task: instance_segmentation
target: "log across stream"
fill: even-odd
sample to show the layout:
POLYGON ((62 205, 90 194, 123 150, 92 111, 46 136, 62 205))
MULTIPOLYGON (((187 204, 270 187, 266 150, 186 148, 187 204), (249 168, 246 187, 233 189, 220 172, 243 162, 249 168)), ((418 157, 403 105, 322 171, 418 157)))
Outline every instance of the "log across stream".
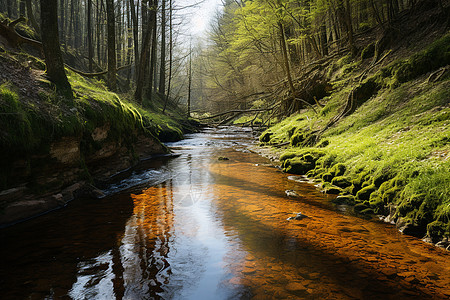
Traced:
POLYGON ((395 228, 380 222, 356 217, 346 206, 335 206, 311 184, 289 180, 288 175, 269 165, 267 160, 247 150, 252 141, 250 131, 234 128, 218 128, 191 135, 185 140, 168 145, 180 156, 175 158, 155 160, 107 188, 104 192, 112 194, 102 199, 78 199, 64 209, 0 231, 1 244, 0 285, 2 299, 230 299, 448 299, 450 295, 450 253, 399 233, 395 228), (307 217, 287 220, 300 212, 307 217))

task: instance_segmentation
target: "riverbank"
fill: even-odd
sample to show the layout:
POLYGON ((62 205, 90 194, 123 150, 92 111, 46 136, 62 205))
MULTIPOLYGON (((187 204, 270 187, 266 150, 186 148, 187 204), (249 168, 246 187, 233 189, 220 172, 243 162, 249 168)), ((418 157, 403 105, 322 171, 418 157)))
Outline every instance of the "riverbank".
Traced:
POLYGON ((160 142, 180 140, 185 133, 196 129, 174 108, 169 108, 166 115, 161 113, 161 102, 145 103, 142 107, 131 101, 131 95, 113 93, 108 91, 103 81, 85 78, 66 69, 73 92, 73 99, 59 95, 44 74, 44 64, 40 59, 23 53, 18 53, 2 48, 0 56, 0 191, 0 226, 5 226, 64 206, 80 193, 95 193, 95 185, 155 155, 165 154, 170 151, 160 142))
POLYGON ((334 63, 329 70, 330 84, 334 87, 329 95, 320 101, 324 104, 317 113, 309 109, 304 110, 283 120, 261 134, 260 143, 266 146, 278 146, 277 152, 283 149, 280 159, 283 172, 306 175, 320 183, 324 192, 338 195, 335 202, 353 205, 356 211, 362 214, 378 215, 386 222, 395 223, 401 232, 421 238, 445 248, 449 249, 450 223, 450 111, 449 47, 450 34, 439 36, 433 43, 418 51, 414 51, 384 62, 377 67, 368 70, 369 61, 365 57, 353 59, 347 56, 334 63), (347 115, 342 114, 349 101, 356 101, 356 109, 347 115), (354 78, 361 78, 362 73, 367 78, 356 83, 354 78))

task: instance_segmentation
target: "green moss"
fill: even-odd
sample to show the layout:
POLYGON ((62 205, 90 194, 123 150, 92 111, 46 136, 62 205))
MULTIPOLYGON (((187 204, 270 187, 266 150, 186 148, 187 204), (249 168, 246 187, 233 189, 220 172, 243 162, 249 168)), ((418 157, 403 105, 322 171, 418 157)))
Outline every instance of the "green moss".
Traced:
POLYGON ((284 172, 294 174, 302 175, 306 174, 310 170, 314 169, 315 165, 313 162, 304 161, 303 159, 299 158, 292 158, 290 159, 286 159, 283 163, 282 167, 284 172))
POLYGON ((346 170, 346 166, 344 164, 340 163, 339 163, 335 165, 330 169, 330 173, 331 173, 335 176, 340 176, 344 175, 344 174, 346 170))
POLYGON ((438 242, 444 235, 448 235, 448 224, 446 224, 440 221, 433 221, 427 225, 427 236, 431 238, 433 242, 438 242))
POLYGON ((370 185, 363 188, 357 192, 356 197, 359 200, 369 200, 371 194, 377 190, 375 185, 373 184, 370 185))
POLYGON ((270 141, 284 142, 288 141, 297 146, 287 150, 281 157, 282 161, 288 159, 300 159, 303 163, 311 161, 311 157, 302 157, 312 149, 323 151, 319 157, 312 155, 316 166, 307 172, 308 176, 340 185, 344 189, 343 193, 351 193, 360 202, 377 213, 384 213, 384 206, 397 207, 397 216, 411 223, 416 233, 425 231, 428 224, 437 220, 447 225, 450 220, 450 147, 449 143, 450 135, 448 98, 450 100, 449 77, 442 77, 438 82, 428 82, 422 75, 449 64, 450 34, 446 35, 422 51, 408 58, 403 58, 377 70, 375 74, 356 86, 357 109, 323 132, 321 141, 327 140, 326 144, 313 147, 304 147, 305 132, 320 132, 332 118, 340 114, 348 99, 350 91, 356 89, 350 76, 343 74, 343 68, 352 69, 353 62, 350 57, 345 57, 335 63, 329 74, 333 81, 334 90, 326 99, 326 106, 316 115, 308 112, 291 116, 268 130, 273 133, 270 141), (345 166, 345 170, 337 172, 336 167, 339 163, 345 166))
POLYGON ((350 178, 343 176, 337 176, 333 178, 331 182, 332 184, 341 188, 345 188, 344 189, 351 186, 352 184, 350 178))
POLYGON ((323 174, 322 173, 321 178, 323 181, 331 183, 332 179, 334 178, 334 174, 330 173, 331 172, 327 172, 323 174))

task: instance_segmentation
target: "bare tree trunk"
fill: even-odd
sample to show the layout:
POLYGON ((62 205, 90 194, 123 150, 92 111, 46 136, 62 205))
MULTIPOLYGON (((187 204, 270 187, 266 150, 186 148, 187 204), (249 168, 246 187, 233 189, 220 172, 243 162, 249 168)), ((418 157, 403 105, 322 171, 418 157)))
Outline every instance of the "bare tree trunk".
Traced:
POLYGON ((293 97, 295 97, 295 90, 292 79, 291 73, 289 60, 287 50, 283 24, 280 22, 278 22, 278 25, 280 33, 280 41, 283 58, 284 66, 289 86, 292 96, 293 97))
POLYGON ((160 61, 160 66, 159 87, 159 92, 163 97, 165 94, 165 83, 166 83, 165 79, 166 49, 166 11, 165 13, 166 5, 166 0, 162 0, 161 17, 161 40, 160 61))
POLYGON ((92 35, 92 16, 91 18, 92 10, 92 0, 87 0, 87 35, 88 53, 89 67, 89 71, 92 72, 93 70, 93 60, 94 52, 92 40, 93 36, 92 35))
POLYGON ((191 106, 191 94, 192 76, 192 46, 190 45, 189 59, 188 76, 188 90, 187 109, 187 118, 190 118, 191 106))
POLYGON ((115 23, 114 4, 114 0, 106 0, 107 25, 108 55, 108 86, 110 90, 115 91, 116 89, 116 51, 115 46, 116 48, 115 33, 115 23))
POLYGON ((138 28, 138 21, 136 16, 136 12, 134 2, 134 0, 129 0, 131 13, 131 17, 133 25, 133 36, 134 44, 135 64, 135 70, 136 74, 135 76, 137 79, 138 70, 140 62, 139 57, 139 47, 138 28))
MULTIPOLYGON (((131 9, 130 4, 132 0, 128 0, 127 13, 127 44, 128 42, 127 49, 127 64, 131 66, 132 60, 132 56, 131 52, 133 40, 132 35, 132 23, 131 19, 130 12, 131 9)), ((131 68, 128 69, 127 78, 127 83, 128 87, 130 85, 131 75, 131 68)))
POLYGON ((60 7, 59 24, 60 42, 64 44, 65 42, 64 22, 65 18, 65 2, 64 0, 60 0, 60 7))
POLYGON ((31 24, 33 28, 34 28, 38 35, 40 35, 40 28, 35 18, 33 13, 31 0, 26 0, 26 6, 27 16, 30 21, 31 24))
POLYGON ((25 10, 25 0, 18 0, 20 1, 19 4, 19 12, 20 16, 24 16, 26 15, 25 10))
MULTIPOLYGON (((150 103, 152 101, 154 82, 156 68, 157 56, 157 10, 158 2, 157 0, 153 0, 153 4, 154 9, 152 9, 151 14, 152 14, 152 18, 151 18, 148 26, 152 26, 152 35, 151 54, 149 71, 148 86, 148 95, 150 103), (154 25, 150 25, 150 23, 152 24, 154 25)), ((141 54, 141 58, 142 60, 142 56, 141 54)), ((155 87, 156 89, 156 84, 155 87)))
POLYGON ((54 82, 58 89, 70 96, 71 92, 71 87, 66 76, 60 47, 58 29, 57 0, 40 0, 41 6, 41 18, 42 38, 42 42, 46 65, 47 67, 46 73, 52 82, 54 82))
POLYGON ((171 87, 172 76, 173 56, 173 18, 172 1, 174 0, 169 0, 169 52, 169 73, 168 82, 167 93, 165 99, 163 111, 163 115, 164 114, 169 100, 171 87))
MULTIPOLYGON (((156 19, 156 5, 152 5, 152 9, 148 15, 148 20, 144 23, 147 23, 146 30, 143 34, 144 36, 142 43, 142 48, 140 56, 140 62, 137 69, 137 76, 136 85, 135 98, 138 103, 142 103, 143 90, 144 88, 146 73, 148 65, 148 59, 150 55, 150 42, 154 33, 153 27, 155 23, 154 19, 156 19)), ((150 83, 151 86, 151 80, 150 83)))

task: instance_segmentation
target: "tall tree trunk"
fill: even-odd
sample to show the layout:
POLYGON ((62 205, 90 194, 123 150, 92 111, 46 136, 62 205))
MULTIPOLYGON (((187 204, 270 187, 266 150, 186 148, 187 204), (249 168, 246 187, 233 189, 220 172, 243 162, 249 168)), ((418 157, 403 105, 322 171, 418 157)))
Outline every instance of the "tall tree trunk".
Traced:
POLYGON ((192 76, 192 48, 190 44, 189 60, 188 73, 188 90, 187 109, 187 118, 190 118, 191 110, 191 94, 192 76))
POLYGON ((20 0, 19 7, 19 13, 21 16, 25 16, 26 14, 25 9, 26 11, 25 0, 20 0))
POLYGON ((129 0, 131 13, 131 17, 133 25, 133 36, 134 44, 135 64, 135 76, 137 79, 138 70, 140 62, 139 61, 139 47, 138 26, 138 21, 136 16, 136 12, 134 2, 134 0, 129 0))
POLYGON ((165 94, 165 75, 166 53, 166 11, 165 13, 166 5, 166 0, 162 0, 161 17, 161 39, 160 60, 160 65, 159 86, 159 92, 163 97, 165 94))
POLYGON ((14 6, 13 8, 14 2, 16 0, 7 0, 7 10, 8 16, 11 20, 12 19, 15 17, 13 12, 14 10, 14 6))
POLYGON ((96 19, 96 33, 97 39, 96 37, 97 47, 97 61, 100 66, 101 64, 101 49, 100 45, 101 27, 101 18, 102 0, 97 0, 96 19))
POLYGON ((59 41, 57 7, 57 0, 40 0, 41 6, 41 18, 42 38, 42 42, 46 65, 47 67, 46 73, 52 82, 54 82, 58 89, 70 95, 71 91, 71 87, 65 73, 63 60, 59 41))
MULTIPOLYGON (((77 51, 80 49, 81 43, 81 36, 82 34, 80 26, 80 16, 79 14, 75 14, 74 17, 74 33, 73 31, 74 37, 74 45, 75 51, 79 52, 77 51)), ((77 12, 81 11, 80 10, 80 0, 75 0, 74 2, 75 6, 73 9, 77 12)))
POLYGON ((122 62, 123 53, 122 52, 122 31, 121 12, 121 1, 117 0, 115 7, 117 10, 115 22, 116 26, 116 33, 115 31, 116 37, 116 45, 117 49, 116 54, 116 60, 117 60, 116 64, 120 66, 122 62))
POLYGON ((149 20, 147 21, 148 25, 145 32, 143 34, 144 37, 142 41, 142 48, 140 57, 141 59, 137 69, 137 76, 136 85, 135 98, 138 103, 142 103, 143 89, 144 89, 146 73, 148 65, 148 59, 150 55, 150 41, 152 40, 153 32, 153 27, 154 23, 153 18, 156 18, 156 9, 152 4, 152 8, 155 8, 155 10, 151 10, 148 16, 149 20))
POLYGON ((26 6, 27 16, 30 21, 33 28, 34 28, 38 35, 40 35, 40 28, 35 18, 33 13, 31 0, 26 0, 26 6))
POLYGON ((355 56, 357 51, 355 44, 354 45, 353 28, 352 22, 351 11, 350 0, 346 0, 346 10, 345 8, 346 14, 347 31, 348 37, 349 45, 352 56, 355 56))
MULTIPOLYGON (((155 74, 156 69, 157 55, 157 12, 158 0, 153 0, 154 6, 153 4, 154 9, 152 9, 151 13, 153 17, 152 16, 151 21, 150 21, 148 26, 152 27, 152 39, 151 52, 150 63, 148 83, 148 93, 149 101, 151 102, 152 100, 155 74), (150 23, 151 22, 152 26, 150 23)), ((142 56, 141 54, 141 58, 142 60, 142 56)), ((156 89, 156 84, 155 87, 156 89)))
MULTIPOLYGON (((69 26, 69 32, 68 37, 69 37, 71 42, 71 46, 73 47, 75 43, 74 30, 74 13, 75 7, 74 9, 75 2, 74 4, 75 0, 71 0, 71 4, 70 6, 71 10, 69 26)), ((69 41, 66 41, 66 45, 67 45, 69 41)), ((67 46, 66 47, 67 49, 67 46)))
MULTIPOLYGON (((127 11, 127 44, 127 65, 131 65, 132 61, 132 50, 131 52, 133 39, 132 38, 132 23, 130 13, 130 9, 131 11, 130 5, 131 1, 129 0, 128 0, 127 11)), ((130 85, 131 75, 131 68, 132 67, 128 68, 127 77, 127 83, 128 87, 130 85)))
POLYGON ((174 0, 169 0, 169 75, 168 80, 167 93, 165 97, 163 112, 164 115, 169 100, 171 88, 172 75, 173 57, 173 12, 172 1, 174 0))
POLYGON ((325 22, 320 26, 320 39, 322 51, 322 55, 325 56, 329 55, 328 54, 327 36, 327 34, 326 27, 325 22))
POLYGON ((283 58, 284 65, 285 71, 288 81, 289 87, 293 98, 294 96, 295 98, 295 90, 291 74, 289 59, 287 51, 286 42, 284 31, 284 27, 282 23, 278 21, 278 25, 280 34, 280 41, 283 58))
POLYGON ((116 51, 115 46, 116 48, 115 33, 115 23, 114 4, 114 0, 106 0, 107 25, 107 30, 108 52, 107 50, 108 56, 108 86, 110 90, 115 91, 116 89, 116 51))
POLYGON ((87 38, 88 50, 89 70, 91 72, 93 72, 93 60, 94 52, 92 40, 93 39, 92 30, 92 0, 87 0, 87 38))
POLYGON ((65 2, 64 0, 60 0, 60 6, 59 25, 60 42, 64 44, 65 42, 64 28, 65 12, 65 2))

